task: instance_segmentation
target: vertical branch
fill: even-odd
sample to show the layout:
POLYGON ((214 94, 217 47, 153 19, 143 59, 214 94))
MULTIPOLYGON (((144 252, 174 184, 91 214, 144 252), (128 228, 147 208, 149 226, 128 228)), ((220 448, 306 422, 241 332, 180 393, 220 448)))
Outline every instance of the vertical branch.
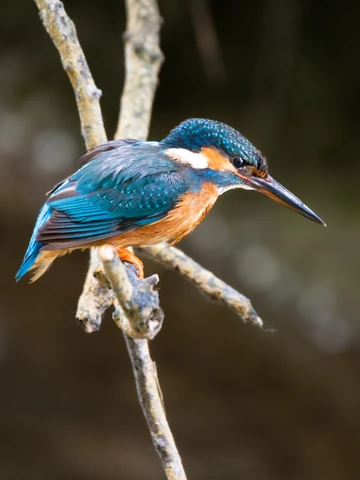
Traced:
MULTIPOLYGON (((159 46, 159 35, 161 20, 156 0, 126 0, 127 14, 127 29, 124 37, 125 41, 125 64, 126 78, 121 100, 120 116, 115 138, 123 138, 132 137, 142 140, 147 138, 151 116, 153 101, 158 81, 158 74, 163 60, 163 56, 159 46)), ((154 446, 159 456, 168 479, 173 480, 186 480, 186 475, 169 426, 166 417, 158 384, 156 370, 149 351, 148 341, 144 339, 135 339, 123 332, 134 373, 139 400, 150 431, 154 446)))
POLYGON ((159 45, 160 40, 159 35, 161 20, 156 0, 126 0, 127 16, 127 29, 124 35, 125 47, 125 83, 121 99, 121 106, 118 126, 114 138, 135 138, 141 140, 146 140, 148 133, 154 97, 158 82, 158 74, 164 58, 159 45))
POLYGON ((159 391, 156 372, 154 364, 151 359, 147 340, 134 340, 124 334, 135 377, 138 395, 143 412, 148 424, 155 448, 158 453, 168 479, 171 480, 186 480, 186 475, 182 465, 180 457, 176 447, 172 433, 168 425, 159 391))

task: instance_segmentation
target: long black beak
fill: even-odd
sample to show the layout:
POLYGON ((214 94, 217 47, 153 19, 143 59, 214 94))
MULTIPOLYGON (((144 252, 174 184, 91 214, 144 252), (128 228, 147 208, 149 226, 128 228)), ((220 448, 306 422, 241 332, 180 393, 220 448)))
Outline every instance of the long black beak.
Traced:
POLYGON ((282 204, 299 214, 321 225, 326 226, 324 221, 294 195, 269 175, 265 178, 252 176, 250 177, 245 177, 250 186, 278 202, 282 204))

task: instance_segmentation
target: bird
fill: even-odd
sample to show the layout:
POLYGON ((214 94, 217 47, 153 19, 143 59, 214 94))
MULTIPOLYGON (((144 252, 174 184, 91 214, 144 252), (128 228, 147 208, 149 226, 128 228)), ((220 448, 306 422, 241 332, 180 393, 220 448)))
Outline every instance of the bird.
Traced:
POLYGON ((16 275, 17 282, 29 271, 33 271, 32 283, 46 272, 56 258, 77 249, 83 249, 109 244, 117 249, 119 258, 135 265, 139 276, 143 276, 142 262, 127 247, 148 246, 156 244, 170 246, 178 242, 194 230, 209 212, 220 195, 229 190, 237 188, 258 191, 286 206, 301 215, 319 224, 326 226, 324 221, 294 195, 269 175, 267 159, 237 130, 219 121, 199 118, 190 118, 179 124, 161 141, 141 141, 134 139, 112 140, 92 148, 79 157, 79 170, 54 186, 39 213, 23 262, 16 275))

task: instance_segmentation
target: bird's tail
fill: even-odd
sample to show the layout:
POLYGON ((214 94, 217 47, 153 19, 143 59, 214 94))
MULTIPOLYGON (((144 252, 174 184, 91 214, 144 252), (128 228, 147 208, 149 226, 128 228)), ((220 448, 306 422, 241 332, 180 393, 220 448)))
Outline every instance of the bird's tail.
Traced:
MULTIPOLYGON (((36 237, 39 229, 48 221, 51 216, 53 209, 46 204, 45 204, 41 210, 37 219, 32 236, 30 240, 29 245, 24 257, 22 264, 19 269, 16 275, 16 281, 19 281, 30 269, 38 267, 35 263, 39 255, 41 247, 43 247, 42 243, 36 241, 36 237)), ((35 277, 31 280, 35 280, 45 272, 48 267, 51 263, 51 262, 43 268, 40 274, 36 274, 36 278, 35 277)))

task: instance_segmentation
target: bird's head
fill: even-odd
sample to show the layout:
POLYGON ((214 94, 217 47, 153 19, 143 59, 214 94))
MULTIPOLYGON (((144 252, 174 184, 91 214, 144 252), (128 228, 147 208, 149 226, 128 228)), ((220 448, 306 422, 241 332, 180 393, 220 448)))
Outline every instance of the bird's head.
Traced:
POLYGON ((240 188, 257 190, 314 222, 325 225, 323 221, 294 195, 269 175, 267 160, 246 138, 233 128, 221 122, 205 119, 193 118, 185 121, 172 130, 168 136, 160 143, 168 155, 181 162, 186 164, 195 169, 209 170, 221 173, 219 187, 220 193, 233 188, 240 188))

